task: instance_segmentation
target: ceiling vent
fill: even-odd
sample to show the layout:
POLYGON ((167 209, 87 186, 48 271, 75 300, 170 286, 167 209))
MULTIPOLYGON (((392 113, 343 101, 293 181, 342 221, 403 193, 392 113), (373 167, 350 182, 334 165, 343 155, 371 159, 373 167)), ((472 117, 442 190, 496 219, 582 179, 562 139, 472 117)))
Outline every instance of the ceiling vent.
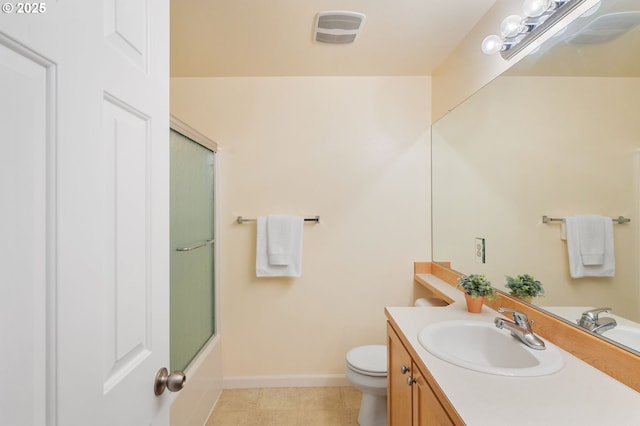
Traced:
POLYGON ((335 44, 346 44, 354 42, 363 27, 365 15, 361 13, 345 11, 325 11, 317 13, 314 34, 314 38, 316 42, 335 44))

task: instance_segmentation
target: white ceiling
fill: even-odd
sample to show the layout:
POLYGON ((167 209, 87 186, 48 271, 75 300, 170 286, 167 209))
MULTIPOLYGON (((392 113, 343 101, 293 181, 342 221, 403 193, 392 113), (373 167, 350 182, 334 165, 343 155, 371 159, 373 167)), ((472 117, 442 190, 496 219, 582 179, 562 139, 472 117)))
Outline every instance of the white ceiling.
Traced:
POLYGON ((378 75, 430 75, 497 0, 171 0, 171 77, 243 76, 378 75), (366 18, 362 32, 355 43, 347 45, 330 45, 313 42, 313 26, 316 13, 324 10, 346 10, 364 13, 366 18))

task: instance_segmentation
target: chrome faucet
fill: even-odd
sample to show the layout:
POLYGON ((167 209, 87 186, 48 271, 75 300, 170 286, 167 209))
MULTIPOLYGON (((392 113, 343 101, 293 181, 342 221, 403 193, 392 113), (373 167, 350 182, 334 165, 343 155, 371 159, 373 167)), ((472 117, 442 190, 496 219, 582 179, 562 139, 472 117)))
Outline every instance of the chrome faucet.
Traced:
POLYGON ((529 321, 525 313, 516 310, 499 307, 498 310, 499 313, 503 313, 507 312, 512 313, 514 319, 514 323, 504 318, 496 317, 494 321, 495 325, 500 329, 504 328, 510 331, 512 336, 517 338, 528 347, 538 350, 542 350, 546 348, 543 341, 532 332, 531 325, 533 324, 533 320, 529 321))
POLYGON ((605 312, 612 312, 612 308, 598 308, 589 310, 582 313, 581 318, 577 320, 579 326, 587 330, 600 335, 600 334, 617 326, 617 323, 615 319, 609 317, 599 318, 599 314, 605 312))

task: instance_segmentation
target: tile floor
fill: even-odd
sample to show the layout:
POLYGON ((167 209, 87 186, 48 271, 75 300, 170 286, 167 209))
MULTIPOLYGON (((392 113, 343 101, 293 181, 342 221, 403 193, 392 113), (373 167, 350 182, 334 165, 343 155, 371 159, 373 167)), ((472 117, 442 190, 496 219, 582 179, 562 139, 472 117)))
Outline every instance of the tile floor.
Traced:
POLYGON ((311 388, 276 388, 232 389, 224 390, 211 416, 205 426, 358 426, 357 419, 361 396, 360 392, 352 387, 315 387, 311 388))

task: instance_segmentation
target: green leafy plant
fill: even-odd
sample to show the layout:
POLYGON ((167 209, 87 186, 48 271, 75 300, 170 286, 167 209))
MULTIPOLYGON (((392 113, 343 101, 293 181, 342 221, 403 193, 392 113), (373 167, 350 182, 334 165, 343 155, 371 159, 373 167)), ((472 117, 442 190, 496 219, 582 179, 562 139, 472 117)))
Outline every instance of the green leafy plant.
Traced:
POLYGON ((464 292, 474 298, 481 296, 491 299, 495 296, 495 290, 492 286, 491 283, 484 274, 471 274, 460 277, 457 286, 462 288, 464 292))
POLYGON ((507 282, 505 286, 509 289, 512 294, 520 298, 530 298, 539 296, 544 294, 544 291, 541 282, 537 280, 532 276, 527 274, 523 274, 515 277, 507 276, 506 277, 507 282))

